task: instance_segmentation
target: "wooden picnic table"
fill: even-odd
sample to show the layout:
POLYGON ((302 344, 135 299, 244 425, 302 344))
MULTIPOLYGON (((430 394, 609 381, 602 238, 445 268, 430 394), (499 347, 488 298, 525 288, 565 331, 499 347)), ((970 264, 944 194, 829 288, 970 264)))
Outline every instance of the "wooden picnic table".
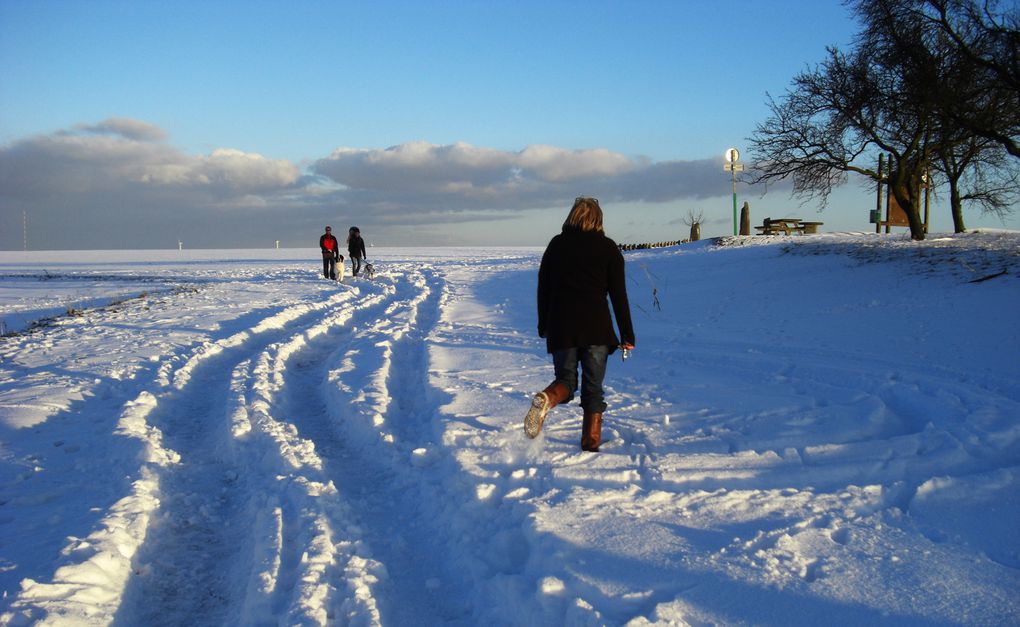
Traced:
POLYGON ((766 218, 762 226, 755 226, 760 235, 771 235, 780 234, 791 235, 795 233, 800 234, 812 234, 818 232, 818 227, 824 223, 820 222, 805 222, 798 218, 766 218))

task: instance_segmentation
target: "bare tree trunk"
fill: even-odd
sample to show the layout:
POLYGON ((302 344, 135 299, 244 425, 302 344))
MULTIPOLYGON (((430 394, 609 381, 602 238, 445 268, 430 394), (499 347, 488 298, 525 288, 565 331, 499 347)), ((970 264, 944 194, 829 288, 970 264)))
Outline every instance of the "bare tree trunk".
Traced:
POLYGON ((889 188, 907 217, 912 239, 918 241, 925 240, 925 230, 920 211, 921 199, 917 196, 920 189, 920 170, 918 170, 916 176, 912 176, 913 172, 904 168, 897 159, 896 166, 890 168, 888 180, 889 188))
POLYGON ((913 199, 907 189, 901 186, 894 186, 891 190, 900 206, 906 214, 911 234, 911 239, 921 241, 925 239, 924 225, 919 212, 915 197, 913 199))
POLYGON ((951 210, 954 226, 954 233, 966 233, 966 228, 964 222, 962 203, 960 191, 956 181, 950 179, 950 194, 951 210))
POLYGON ((696 241, 700 240, 700 222, 703 218, 703 211, 699 211, 696 215, 693 209, 687 212, 687 217, 682 221, 686 224, 690 226, 690 233, 688 241, 696 241))

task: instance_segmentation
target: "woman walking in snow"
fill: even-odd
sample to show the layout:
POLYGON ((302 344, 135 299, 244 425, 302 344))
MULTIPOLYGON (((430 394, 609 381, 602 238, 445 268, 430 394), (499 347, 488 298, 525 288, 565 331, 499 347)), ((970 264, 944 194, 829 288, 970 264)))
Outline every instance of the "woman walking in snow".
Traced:
POLYGON ((538 334, 547 342, 547 351, 552 355, 555 381, 533 397, 532 405, 525 418, 525 434, 532 439, 539 434, 547 412, 558 404, 571 400, 578 387, 578 364, 582 373, 580 391, 583 414, 581 449, 587 451, 599 451, 602 417, 606 407, 602 385, 608 358, 618 347, 628 351, 634 348, 635 338, 626 291, 624 261, 617 245, 603 232, 603 213, 596 198, 577 197, 561 231, 550 241, 541 261, 538 279, 538 334), (606 296, 611 302, 622 341, 615 333, 606 296))
POLYGON ((347 241, 348 250, 352 263, 352 275, 357 276, 361 268, 361 261, 367 258, 366 248, 358 227, 352 226, 349 230, 347 241))

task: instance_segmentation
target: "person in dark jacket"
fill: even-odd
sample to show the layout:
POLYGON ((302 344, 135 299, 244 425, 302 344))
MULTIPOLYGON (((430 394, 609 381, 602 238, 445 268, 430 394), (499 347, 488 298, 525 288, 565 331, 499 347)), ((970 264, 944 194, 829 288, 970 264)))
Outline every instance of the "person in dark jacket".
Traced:
POLYGON ((320 238, 319 243, 323 261, 323 271, 324 277, 334 280, 337 280, 336 267, 337 261, 343 263, 343 257, 339 252, 339 247, 338 240, 332 235, 330 226, 326 226, 324 234, 320 238))
POLYGON ((586 451, 598 451, 601 440, 602 417, 606 407, 602 385, 609 355, 619 348, 629 351, 634 348, 635 338, 626 291, 624 261, 618 246, 603 233, 603 213, 596 198, 578 197, 575 202, 559 234, 552 238, 543 255, 538 275, 538 335, 546 340, 547 350, 552 356, 556 380, 534 396, 525 420, 526 435, 532 439, 539 434, 547 412, 558 404, 570 401, 578 387, 578 364, 582 374, 580 392, 583 414, 581 448, 586 451), (619 339, 614 329, 609 307, 610 301, 620 334, 619 339))
POLYGON ((350 257, 352 261, 352 275, 356 277, 361 269, 361 261, 367 258, 365 244, 360 234, 360 229, 353 225, 349 230, 349 234, 347 240, 347 244, 350 257))

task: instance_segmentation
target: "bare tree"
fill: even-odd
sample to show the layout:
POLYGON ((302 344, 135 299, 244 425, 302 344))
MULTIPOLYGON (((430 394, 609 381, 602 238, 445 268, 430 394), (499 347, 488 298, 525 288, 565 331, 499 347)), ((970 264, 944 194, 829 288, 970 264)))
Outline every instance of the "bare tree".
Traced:
POLYGON ((830 47, 827 60, 817 67, 800 73, 781 101, 768 98, 771 116, 757 127, 750 140, 754 168, 751 183, 766 183, 792 178, 794 194, 809 199, 820 199, 824 207, 833 188, 846 182, 849 173, 856 173, 876 180, 884 180, 907 216, 913 239, 924 239, 924 229, 919 212, 921 183, 928 166, 929 143, 932 136, 932 124, 924 105, 904 94, 899 76, 870 49, 859 48, 847 54, 830 47), (888 175, 883 179, 875 167, 880 151, 892 156, 888 175))
POLYGON ((934 154, 934 165, 938 176, 945 181, 948 188, 950 205, 955 232, 961 233, 966 231, 963 208, 965 203, 977 205, 984 212, 1003 217, 1013 212, 1013 206, 1020 198, 1020 170, 1015 162, 999 144, 988 138, 976 136, 971 136, 959 142, 940 144, 934 154))
POLYGON ((961 89, 957 82, 943 81, 938 86, 939 103, 945 113, 956 124, 978 136, 999 144, 1013 157, 1020 158, 1020 7, 1015 2, 1001 11, 996 0, 925 0, 914 11, 938 33, 969 75, 970 89, 961 89))
POLYGON ((690 226, 689 241, 700 241, 700 225, 703 219, 703 211, 699 211, 696 215, 693 210, 689 210, 685 219, 683 220, 684 224, 690 226))
POLYGON ((1016 8, 1006 14, 996 13, 996 2, 987 0, 979 7, 974 0, 853 0, 848 2, 864 25, 849 53, 830 48, 825 62, 798 75, 782 100, 767 99, 772 115, 756 129, 750 140, 755 169, 750 181, 758 184, 791 178, 796 196, 821 199, 823 207, 833 187, 844 183, 851 172, 885 183, 906 214, 913 239, 925 239, 920 213, 922 181, 932 167, 949 186, 956 227, 962 228, 962 201, 972 200, 993 211, 1008 211, 1017 170, 1002 165, 1002 150, 1014 154, 1020 119, 1017 95, 1016 8), (882 152, 891 156, 888 174, 881 176, 873 167, 882 152))
POLYGON ((1019 157, 1015 140, 1020 128, 1020 80, 1018 76, 1017 9, 1001 15, 994 0, 985 0, 980 6, 973 0, 855 0, 851 5, 866 27, 858 37, 858 45, 873 51, 883 64, 895 68, 902 78, 902 89, 912 100, 925 104, 934 129, 930 156, 935 175, 947 184, 955 232, 964 232, 963 204, 968 201, 1000 216, 1009 212, 1017 197, 1018 164, 1009 162, 1007 152, 1019 157))

